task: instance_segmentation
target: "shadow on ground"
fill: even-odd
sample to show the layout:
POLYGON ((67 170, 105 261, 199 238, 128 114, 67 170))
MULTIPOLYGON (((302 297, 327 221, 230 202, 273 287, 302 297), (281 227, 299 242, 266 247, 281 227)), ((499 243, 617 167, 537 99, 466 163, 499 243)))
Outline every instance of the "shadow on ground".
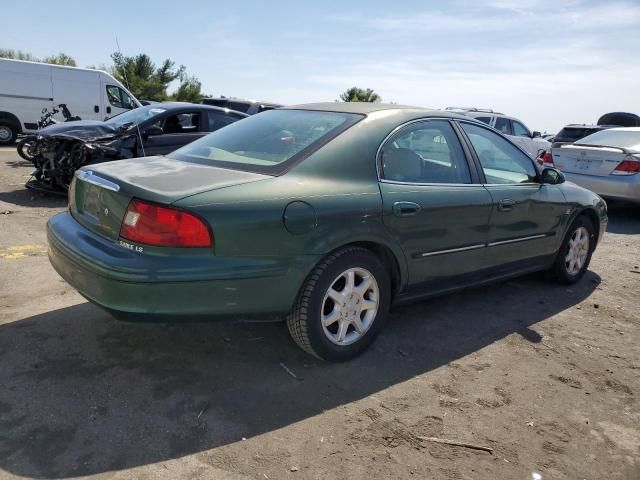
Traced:
POLYGON ((394 309, 391 320, 372 348, 353 362, 334 365, 313 360, 292 345, 284 325, 277 323, 138 324, 117 322, 91 304, 83 304, 0 325, 0 468, 19 476, 42 478, 65 478, 117 470, 154 463, 199 452, 278 429, 367 396, 452 362, 516 332, 531 343, 542 340, 534 325, 574 305, 590 295, 601 279, 590 271, 581 282, 570 289, 551 284, 536 276, 394 309), (280 366, 281 361, 301 379, 295 380, 280 366))
POLYGON ((609 223, 606 232, 618 234, 640 234, 640 205, 616 203, 610 203, 608 206, 608 211, 609 223))
POLYGON ((67 197, 61 195, 49 194, 21 187, 21 188, 8 192, 0 192, 0 201, 15 205, 24 207, 55 208, 65 207, 67 204, 67 197))

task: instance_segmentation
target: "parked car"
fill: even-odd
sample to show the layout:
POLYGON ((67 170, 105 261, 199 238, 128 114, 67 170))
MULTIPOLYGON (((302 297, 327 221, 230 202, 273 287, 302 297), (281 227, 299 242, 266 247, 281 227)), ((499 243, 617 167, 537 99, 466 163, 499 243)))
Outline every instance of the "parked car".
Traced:
POLYGON ((458 112, 476 119, 492 127, 507 136, 522 149, 532 158, 536 158, 539 154, 541 150, 545 150, 550 147, 550 143, 546 140, 542 138, 539 131, 531 131, 526 127, 524 123, 517 119, 489 109, 448 107, 447 110, 458 112))
POLYGON ((200 103, 238 111, 251 115, 265 111, 281 107, 283 105, 271 102, 262 102, 251 100, 247 100, 243 99, 222 97, 218 98, 212 98, 204 97, 200 103))
MULTIPOLYGON (((75 115, 85 120, 101 120, 141 106, 140 102, 121 84, 108 73, 98 70, 5 59, 0 59, 0 145, 12 145, 19 134, 32 133, 38 131, 38 121, 44 109, 52 109, 55 105, 64 104, 75 115)), ((61 122, 65 120, 61 114, 56 119, 61 122)))
POLYGON ((636 114, 625 112, 611 112, 601 116, 598 120, 598 125, 611 125, 623 127, 640 127, 640 117, 636 114))
POLYGON ((41 190, 66 192, 76 170, 82 166, 106 161, 144 156, 164 155, 227 125, 246 117, 246 114, 210 106, 176 102, 149 105, 125 112, 106 121, 78 121, 58 124, 47 127, 39 131, 33 146, 34 179, 27 182, 27 187, 41 190))
POLYGON ((552 149, 552 156, 553 164, 563 172, 570 181, 589 189, 607 198, 640 203, 640 127, 627 127, 625 128, 611 128, 597 132, 581 139, 577 143, 556 145, 552 149))
POLYGON ((390 305, 540 270, 549 270, 561 283, 574 283, 582 277, 607 224, 606 204, 596 194, 567 182, 556 169, 539 170, 532 159, 501 134, 474 119, 446 112, 371 103, 328 103, 281 108, 255 115, 213 133, 166 156, 110 162, 80 169, 70 189, 69 210, 51 218, 47 226, 50 261, 61 276, 85 297, 121 317, 146 316, 158 321, 167 315, 203 316, 284 314, 292 337, 303 350, 333 362, 350 359, 367 348, 384 324, 390 305))
POLYGON ((573 143, 587 136, 602 130, 614 127, 611 125, 598 125, 576 124, 569 124, 560 130, 555 136, 552 143, 558 144, 573 143))

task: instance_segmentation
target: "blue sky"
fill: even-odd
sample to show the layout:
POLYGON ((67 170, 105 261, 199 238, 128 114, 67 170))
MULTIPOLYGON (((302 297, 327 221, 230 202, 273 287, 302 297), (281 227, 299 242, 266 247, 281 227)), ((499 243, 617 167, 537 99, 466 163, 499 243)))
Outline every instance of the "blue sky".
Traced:
POLYGON ((639 0, 589 1, 576 0, 402 1, 273 1, 129 2, 114 0, 107 2, 36 1, 12 3, 10 16, 0 20, 0 47, 20 49, 41 57, 62 51, 74 57, 81 66, 110 63, 109 55, 116 49, 116 35, 125 56, 145 51, 158 63, 170 57, 200 79, 206 93, 291 103, 335 100, 344 89, 354 85, 375 89, 385 101, 439 108, 451 105, 489 107, 521 118, 532 129, 555 131, 567 123, 595 122, 601 113, 620 110, 640 113, 640 6, 639 0))

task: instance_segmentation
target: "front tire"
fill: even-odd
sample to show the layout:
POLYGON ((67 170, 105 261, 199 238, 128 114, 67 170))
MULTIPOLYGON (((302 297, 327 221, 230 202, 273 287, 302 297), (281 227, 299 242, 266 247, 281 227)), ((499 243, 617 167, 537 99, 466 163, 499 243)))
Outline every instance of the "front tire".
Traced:
POLYGON ((16 146, 17 152, 23 159, 33 162, 35 155, 35 149, 36 135, 30 135, 21 139, 16 146))
POLYGON ((328 256, 319 263, 305 280, 292 311, 287 318, 287 326, 294 341, 305 351, 321 359, 336 362, 350 360, 364 351, 373 341, 385 322, 390 304, 390 282, 387 270, 379 258, 370 251, 359 247, 348 247, 328 256))
POLYGON ((561 247, 557 255, 551 271, 556 280, 563 284, 572 284, 578 282, 584 275, 589 265, 591 257, 595 247, 594 227, 590 219, 585 216, 579 216, 573 222, 568 230, 561 247))

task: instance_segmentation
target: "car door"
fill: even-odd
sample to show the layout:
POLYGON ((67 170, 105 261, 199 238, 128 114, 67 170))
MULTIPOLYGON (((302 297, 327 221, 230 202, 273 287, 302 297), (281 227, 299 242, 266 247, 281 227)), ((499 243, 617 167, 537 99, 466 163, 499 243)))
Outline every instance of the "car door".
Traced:
POLYGON ((147 131, 148 127, 144 129, 142 137, 146 156, 155 155, 165 155, 209 133, 202 130, 202 112, 199 110, 185 110, 178 112, 171 112, 162 116, 152 124, 155 127, 160 127, 162 133, 147 131))
POLYGON ((469 164, 467 156, 454 127, 447 119, 425 119, 408 123, 390 136, 379 149, 378 165, 383 206, 383 220, 388 230, 403 250, 408 264, 410 286, 444 286, 443 281, 448 281, 481 269, 485 266, 484 254, 489 219, 492 208, 492 198, 486 189, 477 181, 478 177, 474 167, 469 164))
POLYGON ((103 116, 105 120, 112 117, 129 110, 136 106, 132 99, 126 91, 118 86, 106 83, 103 83, 103 91, 104 97, 103 101, 104 107, 104 114, 103 116))
POLYGON ((488 261, 493 266, 503 266, 515 262, 522 262, 524 266, 546 261, 557 249, 566 210, 565 200, 558 186, 539 183, 537 171, 532 159, 505 138, 491 130, 480 125, 466 122, 459 122, 474 153, 482 174, 484 185, 491 196, 493 204, 487 242, 488 261))

